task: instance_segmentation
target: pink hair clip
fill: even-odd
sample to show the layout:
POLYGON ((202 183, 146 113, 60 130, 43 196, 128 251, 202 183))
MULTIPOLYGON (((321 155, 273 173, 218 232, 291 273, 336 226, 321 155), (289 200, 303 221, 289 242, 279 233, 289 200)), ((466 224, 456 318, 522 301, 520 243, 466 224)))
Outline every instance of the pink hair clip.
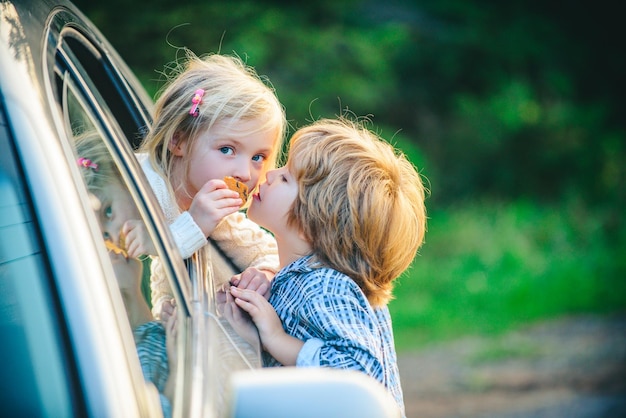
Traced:
POLYGON ((189 114, 193 116, 193 117, 197 117, 199 114, 199 106, 202 102, 202 98, 205 92, 205 90, 201 89, 197 89, 199 90, 196 90, 192 99, 192 106, 189 112, 189 114))
POLYGON ((98 164, 93 162, 89 159, 82 157, 77 160, 78 165, 86 168, 90 168, 94 170, 94 171, 98 171, 98 164))

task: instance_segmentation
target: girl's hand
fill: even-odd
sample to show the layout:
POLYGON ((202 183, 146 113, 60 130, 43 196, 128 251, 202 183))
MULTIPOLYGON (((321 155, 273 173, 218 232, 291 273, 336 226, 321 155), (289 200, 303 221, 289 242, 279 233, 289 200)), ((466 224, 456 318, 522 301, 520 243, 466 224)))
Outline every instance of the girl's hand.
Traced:
POLYGON ((164 324, 166 336, 166 351, 168 360, 169 372, 164 389, 165 395, 173 404, 175 392, 175 386, 177 370, 177 313, 175 309, 173 313, 169 318, 168 321, 164 324))
POLYGON ((258 269, 253 267, 249 267, 241 273, 232 277, 230 281, 230 284, 239 288, 240 289, 246 289, 255 291, 264 296, 265 299, 269 299, 271 286, 271 281, 274 276, 273 272, 258 269))
POLYGON ((175 307, 172 313, 164 324, 164 326, 166 333, 166 350, 170 369, 170 373, 176 370, 177 360, 176 340, 177 338, 177 311, 175 307))
POLYGON ((201 229, 207 238, 223 218, 238 211, 243 202, 238 196, 238 193, 229 189, 224 181, 220 179, 208 180, 204 185, 196 194, 193 199, 188 211, 196 223, 201 229))
POLYGON ((170 299, 172 300, 167 300, 162 303, 161 307, 161 311, 158 316, 159 318, 165 326, 169 320, 175 313, 176 303, 175 299, 170 299))
POLYGON ((151 255, 157 255, 152 239, 149 235, 144 223, 140 220, 127 220, 122 227, 122 233, 125 237, 125 249, 130 259, 131 258, 136 258, 144 254, 151 255))

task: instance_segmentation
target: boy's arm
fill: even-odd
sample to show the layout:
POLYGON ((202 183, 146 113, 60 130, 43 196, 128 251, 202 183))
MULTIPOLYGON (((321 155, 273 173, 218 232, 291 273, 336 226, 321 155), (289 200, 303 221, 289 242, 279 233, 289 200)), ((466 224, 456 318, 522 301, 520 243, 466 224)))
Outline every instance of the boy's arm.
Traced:
POLYGON ((235 304, 248 313, 257 327, 263 348, 275 359, 284 366, 295 366, 298 355, 304 344, 304 342, 286 333, 279 318, 271 304, 261 295, 254 291, 246 289, 240 289, 232 285, 230 289, 231 294, 234 298, 235 304))

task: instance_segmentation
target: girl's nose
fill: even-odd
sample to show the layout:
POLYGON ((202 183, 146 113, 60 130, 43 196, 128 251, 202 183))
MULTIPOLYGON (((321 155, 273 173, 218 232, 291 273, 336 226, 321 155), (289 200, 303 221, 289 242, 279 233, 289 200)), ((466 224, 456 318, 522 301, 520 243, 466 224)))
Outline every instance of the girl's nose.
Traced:
POLYGON ((250 168, 248 164, 242 164, 237 167, 237 168, 233 175, 234 178, 243 183, 244 183, 248 182, 251 178, 251 172, 250 168))

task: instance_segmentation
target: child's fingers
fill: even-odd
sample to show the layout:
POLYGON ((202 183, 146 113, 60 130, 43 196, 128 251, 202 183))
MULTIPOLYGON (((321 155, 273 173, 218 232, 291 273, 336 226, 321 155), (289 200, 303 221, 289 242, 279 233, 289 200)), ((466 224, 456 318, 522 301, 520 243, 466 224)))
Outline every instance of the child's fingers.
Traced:
POLYGON ((255 305, 243 299, 237 297, 237 298, 234 299, 235 304, 242 309, 247 312, 254 318, 254 313, 256 309, 255 305))
POLYGON ((269 298, 270 285, 267 281, 262 283, 261 284, 256 290, 257 293, 264 296, 266 299, 269 298))
POLYGON ((219 193, 216 193, 217 197, 221 199, 229 197, 232 198, 237 198, 237 200, 241 201, 237 192, 230 189, 228 187, 224 181, 220 179, 211 179, 202 186, 198 192, 198 194, 204 195, 219 191, 219 193))
POLYGON ((268 292, 270 288, 270 281, 264 272, 255 268, 248 268, 242 273, 231 278, 231 284, 236 286, 241 289, 253 290, 265 296, 268 292))

